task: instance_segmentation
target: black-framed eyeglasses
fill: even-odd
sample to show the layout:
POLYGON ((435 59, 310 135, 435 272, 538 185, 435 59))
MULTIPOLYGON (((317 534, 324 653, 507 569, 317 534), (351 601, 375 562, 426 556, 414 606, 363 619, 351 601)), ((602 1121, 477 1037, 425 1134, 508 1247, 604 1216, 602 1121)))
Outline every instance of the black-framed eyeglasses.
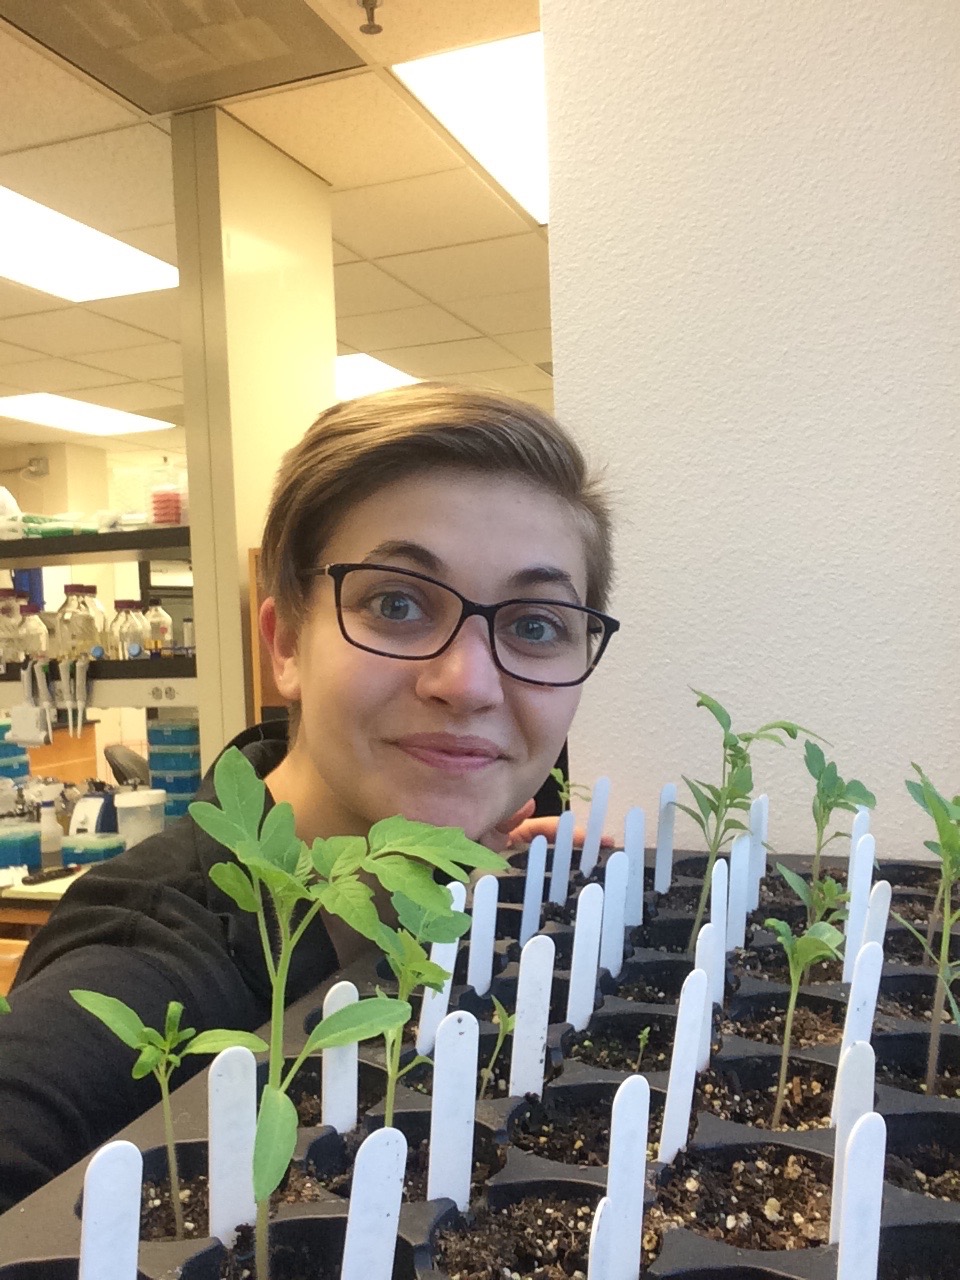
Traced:
POLYGON ((439 580, 419 572, 382 564, 339 563, 324 565, 304 573, 303 577, 328 576, 334 581, 338 623, 344 639, 356 647, 375 654, 410 661, 433 659, 448 649, 468 617, 479 616, 486 620, 493 662, 502 673, 525 683, 554 687, 581 685, 596 667, 612 636, 620 627, 619 621, 594 609, 560 600, 530 597, 510 599, 491 605, 478 604, 439 580))

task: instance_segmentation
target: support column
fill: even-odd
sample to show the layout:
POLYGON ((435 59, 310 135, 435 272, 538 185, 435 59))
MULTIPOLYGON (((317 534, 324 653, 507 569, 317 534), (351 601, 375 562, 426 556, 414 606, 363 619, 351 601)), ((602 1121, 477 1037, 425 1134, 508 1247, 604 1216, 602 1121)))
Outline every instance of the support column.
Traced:
MULTIPOLYGON (((955 678, 960 590, 954 568, 960 537, 960 505, 956 500, 960 253, 960 115, 957 110, 960 9, 945 0, 811 0, 807 3, 649 0, 634 7, 543 0, 551 169, 551 285, 557 413, 609 467, 618 497, 617 587, 612 606, 624 625, 584 695, 569 753, 578 779, 612 771, 615 818, 635 803, 654 808, 660 785, 686 775, 719 782, 720 731, 687 688, 702 688, 729 707, 739 730, 785 716, 823 734, 843 776, 860 778, 878 795, 876 834, 886 856, 919 848, 925 821, 902 785, 916 759, 947 787, 960 773, 960 686, 955 678)), ((761 742, 754 750, 755 778, 770 795, 770 839, 785 852, 811 849, 811 783, 799 755, 803 744, 785 749, 761 742)), ((696 839, 694 825, 678 814, 678 847, 696 839)))
POLYGON ((248 549, 258 546, 273 479, 283 453, 300 438, 321 410, 333 401, 336 346, 330 209, 327 184, 220 110, 207 108, 173 118, 172 141, 182 320, 184 391, 202 755, 205 767, 228 740, 250 722, 251 692, 248 591, 248 549))

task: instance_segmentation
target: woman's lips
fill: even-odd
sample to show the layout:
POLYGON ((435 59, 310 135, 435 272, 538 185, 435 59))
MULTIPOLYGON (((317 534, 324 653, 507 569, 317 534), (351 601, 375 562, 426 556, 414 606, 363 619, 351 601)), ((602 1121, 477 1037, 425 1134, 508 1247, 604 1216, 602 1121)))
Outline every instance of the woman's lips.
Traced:
POLYGON ((496 744, 489 740, 473 737, 460 737, 442 734, 421 734, 407 736, 395 742, 396 746, 412 758, 442 772, 450 774, 461 774, 481 771, 495 764, 504 754, 496 744))

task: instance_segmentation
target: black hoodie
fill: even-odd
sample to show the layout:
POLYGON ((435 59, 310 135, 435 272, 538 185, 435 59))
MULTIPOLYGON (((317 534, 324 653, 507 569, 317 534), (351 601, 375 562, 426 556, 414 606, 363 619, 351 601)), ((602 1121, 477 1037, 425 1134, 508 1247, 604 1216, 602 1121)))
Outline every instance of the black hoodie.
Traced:
MULTIPOLYGON (((25 953, 10 1000, 11 1013, 0 1019, 0 1211, 5 1210, 72 1165, 159 1100, 154 1079, 132 1080, 133 1052, 69 996, 71 988, 86 988, 116 997, 131 1006, 148 1026, 162 1028, 168 1002, 177 999, 185 1006, 183 1026, 254 1030, 269 1018, 270 990, 255 917, 242 911, 208 879, 211 865, 234 857, 186 817, 107 863, 93 868, 73 884, 25 953)), ((287 999, 298 999, 337 969, 336 953, 319 917, 310 926, 293 958, 287 999)), ((265 778, 286 754, 286 724, 256 725, 233 740, 265 778)), ((209 1062, 201 1056, 186 1059, 174 1083, 178 1085, 209 1062)), ((211 771, 203 780, 197 799, 215 800, 211 771)))

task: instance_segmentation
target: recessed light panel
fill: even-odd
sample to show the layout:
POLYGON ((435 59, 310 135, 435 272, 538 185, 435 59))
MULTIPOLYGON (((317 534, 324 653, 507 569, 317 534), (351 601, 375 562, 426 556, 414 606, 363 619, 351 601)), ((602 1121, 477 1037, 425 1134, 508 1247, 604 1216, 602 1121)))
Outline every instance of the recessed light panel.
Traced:
POLYGON ((393 66, 393 72, 453 136, 465 147, 504 189, 542 225, 548 222, 547 134, 543 48, 542 35, 538 32, 436 55, 393 66))
POLYGON ((82 302, 174 288, 179 284, 178 268, 6 188, 0 187, 0 276, 17 283, 72 302, 82 302))
POLYGON ((336 396, 338 400, 349 400, 360 396, 415 383, 419 380, 367 354, 357 353, 336 357, 335 380, 336 396))
POLYGON ((87 435, 110 436, 169 429, 176 424, 49 393, 32 393, 19 395, 0 397, 0 417, 87 435))

